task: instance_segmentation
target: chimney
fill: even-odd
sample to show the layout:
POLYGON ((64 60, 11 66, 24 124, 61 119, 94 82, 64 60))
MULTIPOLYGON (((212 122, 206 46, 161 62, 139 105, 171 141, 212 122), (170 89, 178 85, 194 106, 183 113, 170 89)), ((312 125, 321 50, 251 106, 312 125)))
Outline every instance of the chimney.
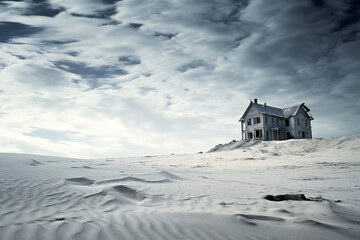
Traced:
POLYGON ((255 98, 254 101, 254 103, 258 104, 257 103, 257 98, 255 98))
POLYGON ((266 101, 264 104, 264 108, 266 108, 266 101))

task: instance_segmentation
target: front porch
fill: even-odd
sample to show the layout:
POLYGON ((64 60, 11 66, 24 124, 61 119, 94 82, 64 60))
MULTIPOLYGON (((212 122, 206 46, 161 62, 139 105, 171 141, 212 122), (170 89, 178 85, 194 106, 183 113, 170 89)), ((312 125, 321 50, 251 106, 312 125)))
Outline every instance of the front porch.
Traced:
POLYGON ((286 137, 285 129, 283 128, 271 128, 270 131, 270 136, 268 136, 269 139, 267 140, 284 140, 288 139, 286 137))

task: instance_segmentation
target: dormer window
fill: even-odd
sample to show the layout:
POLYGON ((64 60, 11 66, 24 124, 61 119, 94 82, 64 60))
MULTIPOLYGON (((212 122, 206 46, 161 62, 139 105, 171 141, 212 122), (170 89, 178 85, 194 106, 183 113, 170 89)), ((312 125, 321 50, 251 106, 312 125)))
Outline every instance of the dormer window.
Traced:
POLYGON ((251 119, 248 119, 247 121, 247 125, 252 125, 251 119))
POLYGON ((260 117, 255 117, 254 120, 254 124, 256 124, 260 123, 260 117))

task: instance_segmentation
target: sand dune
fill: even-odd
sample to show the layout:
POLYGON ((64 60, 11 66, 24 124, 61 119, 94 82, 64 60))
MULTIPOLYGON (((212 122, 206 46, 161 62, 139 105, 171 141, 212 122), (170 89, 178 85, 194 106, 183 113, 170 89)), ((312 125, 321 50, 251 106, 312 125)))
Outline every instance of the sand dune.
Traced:
POLYGON ((37 239, 216 239, 360 239, 360 135, 330 139, 296 140, 277 142, 235 142, 219 146, 213 152, 204 154, 140 157, 90 160, 19 154, 0 153, 0 239, 8 240, 37 239))

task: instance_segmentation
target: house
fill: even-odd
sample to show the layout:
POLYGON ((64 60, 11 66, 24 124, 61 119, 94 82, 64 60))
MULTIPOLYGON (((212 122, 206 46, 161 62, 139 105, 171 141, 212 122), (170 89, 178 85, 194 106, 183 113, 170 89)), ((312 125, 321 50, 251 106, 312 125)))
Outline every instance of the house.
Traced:
POLYGON ((262 104, 257 103, 259 102, 255 98, 253 103, 251 100, 249 105, 245 112, 239 121, 241 124, 242 140, 249 140, 253 139, 262 140, 275 140, 298 139, 305 138, 312 139, 311 121, 313 118, 310 113, 310 109, 303 103, 292 107, 284 108, 283 109, 269 106, 266 103, 262 104))

